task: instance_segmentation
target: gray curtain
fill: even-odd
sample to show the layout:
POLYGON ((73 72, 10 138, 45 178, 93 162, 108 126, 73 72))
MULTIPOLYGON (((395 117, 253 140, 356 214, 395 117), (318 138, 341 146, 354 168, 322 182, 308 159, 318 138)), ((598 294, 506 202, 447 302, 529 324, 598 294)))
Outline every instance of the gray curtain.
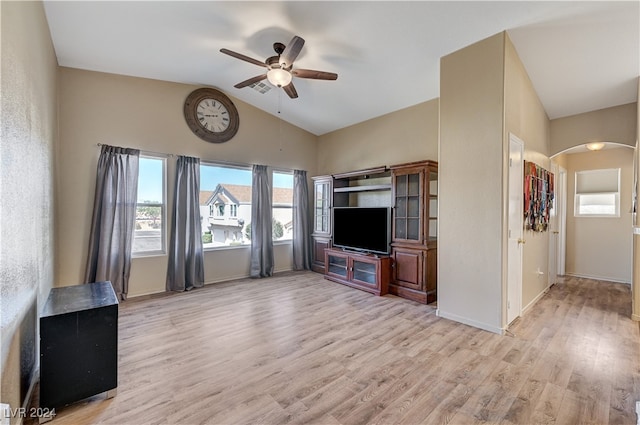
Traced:
POLYGON ((293 179, 293 258, 294 270, 311 270, 311 240, 310 236, 309 203, 307 172, 302 170, 294 170, 293 179))
POLYGON ((136 211, 139 156, 140 150, 103 145, 98 162, 95 194, 87 263, 84 282, 110 281, 119 299, 126 299, 128 291, 128 281, 130 273, 132 245, 136 211))
POLYGON ((272 229, 272 199, 268 171, 266 166, 260 165, 253 165, 252 188, 251 237, 251 251, 250 276, 255 278, 273 276, 274 263, 272 229))
POLYGON ((202 235, 201 222, 199 206, 200 177, 199 166, 200 162, 199 158, 179 156, 176 167, 176 178, 170 241, 166 285, 167 291, 182 291, 204 286, 204 269, 202 235))

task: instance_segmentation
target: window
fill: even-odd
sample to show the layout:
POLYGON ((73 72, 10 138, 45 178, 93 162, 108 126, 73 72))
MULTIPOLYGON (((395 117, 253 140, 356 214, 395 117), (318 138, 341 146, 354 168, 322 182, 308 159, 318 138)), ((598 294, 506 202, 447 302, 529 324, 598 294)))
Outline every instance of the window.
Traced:
POLYGON ((160 254, 165 253, 165 179, 165 168, 166 160, 163 158, 141 155, 139 161, 138 191, 137 196, 135 227, 132 252, 136 256, 160 254))
POLYGON ((251 194, 252 171, 250 167, 237 167, 201 162, 200 169, 200 205, 202 221, 202 237, 204 249, 213 248, 246 245, 250 244, 251 194))
POLYGON ((273 241, 291 240, 293 236, 293 175, 291 172, 279 171, 274 171, 272 177, 273 184, 272 199, 273 229, 273 241))
POLYGON ((574 213, 576 217, 620 217, 620 196, 619 192, 620 184, 620 168, 616 169, 608 169, 581 171, 575 172, 575 181, 576 183, 574 213))

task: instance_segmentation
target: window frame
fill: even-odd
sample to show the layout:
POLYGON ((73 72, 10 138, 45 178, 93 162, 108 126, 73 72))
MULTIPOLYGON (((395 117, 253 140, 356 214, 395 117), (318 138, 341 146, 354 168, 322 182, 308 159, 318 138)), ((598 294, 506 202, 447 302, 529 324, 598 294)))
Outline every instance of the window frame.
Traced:
MULTIPOLYGON (((157 160, 161 161, 162 169, 162 191, 162 203, 138 203, 136 200, 136 212, 139 206, 152 207, 160 207, 162 220, 160 231, 161 231, 161 247, 159 250, 139 251, 133 251, 133 244, 135 240, 135 224, 134 227, 134 233, 132 239, 132 258, 137 258, 161 256, 167 255, 167 173, 167 155, 140 152, 140 158, 157 160)), ((139 175, 138 177, 138 185, 140 184, 139 175)))
POLYGON ((580 170, 575 172, 574 177, 574 217, 579 218, 620 218, 620 204, 621 168, 608 168, 604 169, 580 170), (583 189, 579 191, 579 176, 581 175, 586 176, 590 174, 602 173, 614 171, 617 173, 617 190, 596 190, 592 191, 583 189), (614 212, 610 214, 600 213, 591 214, 580 211, 580 200, 587 196, 599 196, 601 195, 614 195, 614 212))

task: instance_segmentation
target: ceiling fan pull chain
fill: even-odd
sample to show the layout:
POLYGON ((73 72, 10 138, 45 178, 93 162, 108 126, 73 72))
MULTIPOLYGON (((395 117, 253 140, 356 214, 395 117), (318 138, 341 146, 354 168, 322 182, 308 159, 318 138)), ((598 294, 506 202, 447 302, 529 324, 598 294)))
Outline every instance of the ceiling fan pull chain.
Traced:
POLYGON ((281 113, 281 91, 278 91, 277 108, 277 113, 279 117, 281 113))
POLYGON ((277 110, 279 121, 278 120, 279 133, 278 137, 279 145, 279 151, 282 152, 283 148, 283 133, 282 124, 283 126, 281 115, 281 106, 282 92, 280 89, 278 92, 278 106, 277 110))

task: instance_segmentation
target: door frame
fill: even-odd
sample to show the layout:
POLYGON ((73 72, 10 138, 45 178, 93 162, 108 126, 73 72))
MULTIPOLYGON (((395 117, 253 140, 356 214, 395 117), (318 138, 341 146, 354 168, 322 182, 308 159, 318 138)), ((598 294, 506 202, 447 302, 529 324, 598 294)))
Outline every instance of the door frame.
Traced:
POLYGON ((555 189, 555 196, 558 200, 557 204, 558 208, 558 232, 557 266, 557 276, 564 276, 566 272, 566 229, 567 207, 567 170, 563 167, 559 165, 558 168, 558 177, 555 189))
MULTIPOLYGON (((548 287, 554 285, 557 281, 559 265, 559 250, 560 246, 559 239, 559 224, 561 211, 559 207, 560 199, 557 195, 557 191, 554 187, 555 194, 552 200, 549 222, 549 245, 548 258, 549 264, 547 276, 548 287)), ((555 184, 559 183, 559 165, 551 158, 550 170, 555 180, 555 184)))
POLYGON ((524 182, 523 178, 524 172, 524 142, 513 134, 509 132, 507 189, 507 241, 506 257, 507 262, 506 273, 506 295, 504 305, 504 314, 506 328, 517 318, 521 316, 522 310, 523 258, 523 249, 522 244, 524 232, 523 228, 524 224, 523 208, 524 198, 523 188, 524 182), (511 189, 514 185, 517 190, 515 203, 516 207, 514 214, 517 222, 512 223, 512 218, 510 213, 511 189), (514 153, 520 159, 520 172, 516 174, 511 171, 513 157, 514 153), (511 284, 512 271, 516 273, 516 282, 511 284), (515 229, 517 234, 512 234, 511 229, 515 229), (511 303, 516 304, 511 309, 511 303), (513 245, 515 239, 517 245, 513 245))

